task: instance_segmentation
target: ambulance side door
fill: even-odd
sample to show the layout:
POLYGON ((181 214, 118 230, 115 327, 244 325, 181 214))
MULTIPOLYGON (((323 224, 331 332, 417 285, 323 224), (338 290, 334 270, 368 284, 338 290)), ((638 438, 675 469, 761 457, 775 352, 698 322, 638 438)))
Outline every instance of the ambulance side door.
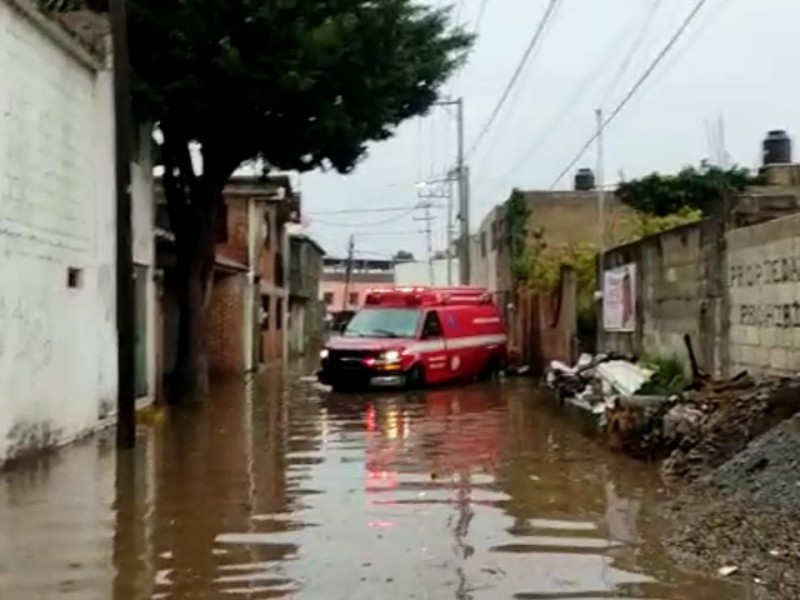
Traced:
POLYGON ((437 310, 432 310, 426 313, 423 324, 421 336, 422 344, 422 360, 425 366, 426 380, 432 383, 442 382, 448 379, 449 357, 441 320, 437 310))

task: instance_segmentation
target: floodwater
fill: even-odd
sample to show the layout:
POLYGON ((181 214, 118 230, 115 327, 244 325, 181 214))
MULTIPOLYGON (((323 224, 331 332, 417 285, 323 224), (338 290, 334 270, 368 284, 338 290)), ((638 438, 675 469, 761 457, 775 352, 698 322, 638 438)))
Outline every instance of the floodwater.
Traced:
POLYGON ((666 557, 659 543, 659 484, 652 467, 607 452, 556 411, 524 380, 406 393, 354 396, 332 395, 306 380, 272 371, 247 384, 231 383, 216 388, 213 400, 197 407, 149 414, 141 425, 138 450, 117 455, 110 435, 67 448, 42 462, 0 476, 0 598, 115 598, 294 598, 309 599, 456 598, 583 599, 733 599, 750 597, 734 584, 678 571, 666 557))

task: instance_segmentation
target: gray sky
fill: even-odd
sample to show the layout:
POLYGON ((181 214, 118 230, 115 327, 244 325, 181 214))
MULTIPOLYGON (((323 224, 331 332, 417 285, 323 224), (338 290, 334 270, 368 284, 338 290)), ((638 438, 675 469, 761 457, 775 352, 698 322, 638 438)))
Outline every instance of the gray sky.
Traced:
MULTIPOLYGON (((621 170, 629 179, 655 170, 673 171, 711 155, 705 122, 723 117, 727 150, 736 164, 754 167, 760 156, 760 143, 766 130, 782 128, 793 134, 800 132, 800 46, 796 32, 800 21, 800 0, 709 0, 688 31, 606 133, 606 181, 617 182, 621 170)), ((492 206, 504 200, 514 186, 526 189, 548 188, 593 133, 596 107, 610 112, 634 84, 690 11, 696 0, 662 0, 627 70, 619 77, 623 60, 641 32, 655 0, 564 0, 500 115, 469 161, 472 171, 472 223, 474 229, 492 206)), ((323 214, 335 210, 412 206, 418 199, 414 183, 452 167, 455 150, 455 121, 442 109, 436 109, 429 117, 404 123, 394 139, 374 146, 354 174, 344 177, 326 172, 303 175, 304 210, 310 223, 307 231, 332 255, 344 255, 351 231, 363 256, 389 255, 404 248, 423 258, 427 252, 421 223, 412 219, 422 213, 323 214)), ((465 69, 447 86, 447 95, 465 97, 468 149, 491 113, 546 8, 548 0, 488 0, 476 46, 465 69)), ((452 0, 461 20, 473 29, 481 0, 452 0)), ((445 237, 445 209, 434 210, 434 246, 442 248, 445 237)), ((577 166, 595 167, 596 153, 592 147, 577 166)), ((562 188, 572 185, 572 173, 558 184, 562 188)))

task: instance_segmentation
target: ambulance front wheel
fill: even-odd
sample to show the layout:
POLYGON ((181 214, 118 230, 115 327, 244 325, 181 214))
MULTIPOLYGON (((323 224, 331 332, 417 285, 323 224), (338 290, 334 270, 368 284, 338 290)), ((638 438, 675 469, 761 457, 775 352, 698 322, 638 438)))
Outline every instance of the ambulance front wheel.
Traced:
POLYGON ((417 389, 423 387, 425 384, 425 375, 421 365, 417 364, 410 369, 406 377, 406 384, 409 389, 417 389))

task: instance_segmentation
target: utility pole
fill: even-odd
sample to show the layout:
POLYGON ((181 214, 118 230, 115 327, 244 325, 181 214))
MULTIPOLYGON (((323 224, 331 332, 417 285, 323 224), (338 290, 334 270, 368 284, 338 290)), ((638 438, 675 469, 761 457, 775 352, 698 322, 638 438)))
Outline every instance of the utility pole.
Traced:
POLYGON ((421 232, 426 234, 428 259, 430 285, 432 286, 436 285, 434 273, 433 262, 432 228, 431 222, 435 219, 431 214, 432 203, 429 201, 420 204, 418 208, 424 209, 424 217, 418 218, 414 216, 414 221, 421 221, 425 223, 425 229, 421 232))
POLYGON ((132 119, 130 88, 130 69, 128 47, 126 0, 110 0, 110 14, 113 50, 114 109, 115 117, 116 225, 116 315, 118 352, 117 445, 121 448, 134 448, 135 441, 135 295, 132 247, 131 145, 132 119))
POLYGON ((447 183, 448 187, 447 198, 447 213, 446 236, 447 283, 448 287, 453 285, 453 239, 454 235, 453 212, 453 181, 450 177, 447 183))
POLYGON ((464 105, 463 98, 457 99, 458 143, 457 167, 459 186, 459 201, 460 235, 459 251, 460 283, 468 286, 470 278, 470 254, 469 233, 470 229, 469 216, 469 168, 465 165, 464 142, 464 105))
POLYGON ((597 281, 599 296, 601 300, 597 328, 597 352, 602 351, 602 335, 604 326, 602 309, 604 302, 603 298, 604 282, 605 224, 605 189, 604 170, 605 166, 604 147, 604 121, 602 109, 596 109, 597 127, 597 154, 596 181, 598 216, 598 274, 597 281))
POLYGON ((345 275, 345 279, 344 296, 342 302, 342 311, 347 310, 349 299, 349 292, 352 275, 355 246, 354 236, 351 234, 348 245, 348 252, 345 275))
MULTIPOLYGON (((462 97, 452 100, 437 101, 436 105, 447 107, 456 107, 457 132, 457 149, 456 166, 451 175, 446 179, 458 181, 458 209, 459 231, 458 245, 459 267, 459 282, 464 285, 469 284, 470 274, 469 233, 470 229, 469 210, 469 170, 465 163, 464 110, 464 102, 462 97)), ((450 250, 448 246, 448 261, 450 254, 450 250)), ((449 244, 451 238, 447 238, 449 244)))

